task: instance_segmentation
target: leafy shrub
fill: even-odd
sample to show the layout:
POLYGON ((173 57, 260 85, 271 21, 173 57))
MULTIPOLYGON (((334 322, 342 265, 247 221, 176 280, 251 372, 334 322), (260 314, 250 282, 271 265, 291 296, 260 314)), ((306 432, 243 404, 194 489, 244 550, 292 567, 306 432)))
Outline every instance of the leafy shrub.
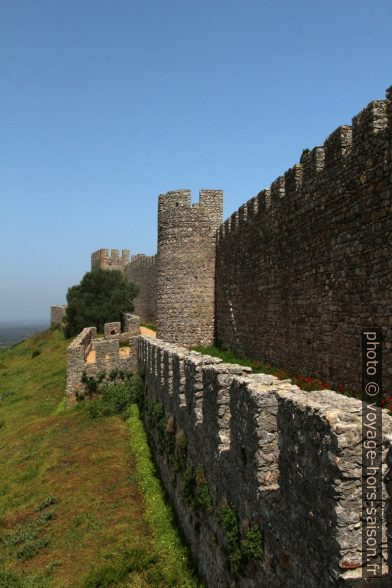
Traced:
POLYGON ((91 377, 87 376, 86 372, 84 371, 81 378, 81 382, 84 384, 88 395, 91 396, 98 391, 98 381, 93 377, 91 377))
POLYGON ((227 553, 233 573, 237 573, 240 569, 248 560, 255 559, 261 559, 264 554, 263 536, 260 527, 255 524, 248 528, 243 537, 241 538, 238 514, 232 505, 226 505, 218 510, 218 520, 222 529, 227 553))
POLYGON ((98 384, 97 380, 93 377, 89 377, 86 383, 86 386, 87 392, 90 396, 97 392, 98 388, 98 384))
POLYGON ((183 470, 185 467, 187 459, 187 440, 185 434, 182 430, 178 430, 175 436, 176 441, 173 462, 174 467, 177 472, 183 470))
POLYGON ((38 532, 36 526, 32 523, 22 525, 19 527, 10 535, 5 539, 5 544, 15 546, 23 544, 28 542, 32 542, 36 540, 38 536, 38 532))
POLYGON ((101 397, 90 404, 89 409, 89 413, 92 418, 96 418, 102 416, 109 416, 117 414, 122 414, 125 416, 131 404, 137 403, 140 395, 141 387, 141 380, 139 376, 133 374, 133 378, 120 383, 112 384, 111 383, 103 384, 99 390, 101 397))
POLYGON ((244 558, 249 559, 253 559, 257 560, 262 558, 264 554, 264 549, 263 538, 261 530, 258 525, 253 525, 245 534, 244 538, 241 541, 241 551, 244 558))
POLYGON ((1 393, 0 398, 0 400, 3 400, 12 397, 14 393, 12 390, 5 390, 1 393))
POLYGON ((97 378, 98 384, 102 383, 105 379, 106 377, 106 373, 105 371, 101 371, 97 376, 97 378))
POLYGON ((117 379, 119 373, 118 369, 113 369, 109 374, 109 379, 113 381, 116 379, 117 379))
POLYGON ((231 505, 227 505, 218 510, 218 520, 222 529, 226 545, 226 549, 233 572, 238 572, 241 564, 242 557, 240 543, 239 522, 237 513, 231 505))
POLYGON ((40 355, 41 354, 41 350, 34 350, 32 353, 31 357, 34 358, 40 355))
POLYGON ((65 333, 66 337, 71 337, 77 334, 84 328, 90 326, 95 326, 98 332, 103 332, 104 323, 122 320, 122 313, 133 311, 133 300, 138 292, 138 288, 135 284, 128 282, 122 272, 115 270, 105 270, 97 268, 85 274, 80 283, 68 289, 67 297, 66 324, 65 333))
POLYGON ((188 464, 184 471, 182 480, 183 488, 182 492, 185 501, 194 509, 203 509, 208 511, 212 511, 212 503, 209 491, 208 485, 203 466, 194 467, 188 464))

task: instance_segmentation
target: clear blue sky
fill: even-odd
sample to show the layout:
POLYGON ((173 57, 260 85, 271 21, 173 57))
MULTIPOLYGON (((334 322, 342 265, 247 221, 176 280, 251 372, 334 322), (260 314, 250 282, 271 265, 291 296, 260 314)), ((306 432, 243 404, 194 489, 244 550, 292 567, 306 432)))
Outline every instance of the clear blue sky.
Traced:
POLYGON ((100 248, 130 248, 132 253, 156 253, 157 194, 176 188, 191 188, 196 199, 199 188, 223 188, 226 217, 297 161, 303 148, 318 145, 340 124, 345 124, 372 99, 383 98, 386 87, 392 84, 392 4, 390 0, 298 0, 0 0, 0 63, 1 73, 0 112, 1 283, 0 320, 47 318, 50 304, 64 303, 67 286, 77 283, 89 267, 91 251, 100 248))

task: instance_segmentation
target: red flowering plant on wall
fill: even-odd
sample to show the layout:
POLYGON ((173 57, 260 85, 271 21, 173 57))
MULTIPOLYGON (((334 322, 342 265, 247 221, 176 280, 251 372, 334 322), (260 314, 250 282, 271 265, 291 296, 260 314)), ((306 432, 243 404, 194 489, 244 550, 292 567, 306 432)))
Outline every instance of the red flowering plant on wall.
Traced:
POLYGON ((330 389, 331 388, 330 384, 322 381, 314 376, 308 375, 299 374, 292 377, 292 383, 295 384, 299 387, 304 390, 311 391, 330 389))
MULTIPOLYGON (((300 370, 300 373, 294 374, 285 370, 276 367, 264 359, 248 359, 244 354, 240 357, 231 350, 225 349, 214 347, 195 347, 194 349, 203 354, 221 358, 225 363, 234 363, 252 368, 253 373, 259 373, 270 374, 280 379, 289 380, 303 390, 308 391, 331 390, 331 384, 318 378, 308 369, 304 368, 300 370)), ((341 394, 359 399, 361 399, 361 391, 353 392, 347 389, 343 383, 333 387, 333 390, 341 394)), ((383 407, 387 409, 392 413, 392 393, 384 393, 383 407)))

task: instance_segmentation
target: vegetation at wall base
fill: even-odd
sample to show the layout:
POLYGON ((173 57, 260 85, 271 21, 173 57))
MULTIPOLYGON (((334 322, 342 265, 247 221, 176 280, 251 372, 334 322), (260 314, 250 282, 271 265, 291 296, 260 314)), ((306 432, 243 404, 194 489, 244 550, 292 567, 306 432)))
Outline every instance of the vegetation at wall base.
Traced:
POLYGON ((197 586, 198 582, 189 567, 187 553, 171 520, 171 513, 163 498, 163 491, 154 473, 147 475, 146 470, 154 471, 148 452, 142 424, 136 413, 129 412, 127 421, 123 412, 100 419, 92 419, 89 414, 89 402, 80 402, 68 410, 64 404, 66 340, 59 330, 50 330, 0 352, 0 459, 1 467, 0 490, 0 588, 80 588, 104 586, 197 586), (32 357, 33 350, 40 350, 40 354, 32 357), (157 494, 151 492, 155 486, 157 494))
POLYGON ((189 570, 189 566, 186 555, 186 551, 181 543, 179 533, 173 532, 174 522, 171 510, 164 500, 164 494, 153 464, 145 430, 142 423, 138 405, 132 404, 130 411, 129 424, 131 432, 132 446, 135 453, 137 463, 136 467, 146 504, 146 517, 155 532, 157 549, 161 557, 167 562, 173 583, 168 585, 185 587, 201 586, 189 570))
MULTIPOLYGON (((158 440, 156 450, 165 455, 168 463, 174 473, 173 482, 181 485, 182 498, 192 511, 206 513, 216 517, 221 528, 225 550, 232 574, 236 575, 242 573, 246 565, 252 561, 261 560, 264 556, 264 539, 260 525, 255 522, 251 523, 247 520, 240 523, 239 515, 232 505, 226 504, 214 507, 203 465, 194 465, 187 453, 187 445, 184 433, 180 430, 176 431, 175 419, 171 416, 165 417, 163 404, 158 401, 144 399, 143 406, 144 416, 148 431, 156 433, 158 440), (169 434, 172 442, 168 443, 165 439, 169 434), (178 451, 181 455, 181 461, 178 460, 178 451)), ((135 405, 136 409, 139 415, 139 408, 135 405)))
POLYGON ((84 327, 95 326, 98 332, 103 332, 104 324, 108 322, 117 322, 121 321, 123 313, 134 311, 133 300, 138 292, 138 287, 134 284, 129 282, 119 270, 105 270, 96 268, 84 275, 79 285, 69 287, 67 295, 66 323, 65 332, 67 337, 76 336, 84 327))

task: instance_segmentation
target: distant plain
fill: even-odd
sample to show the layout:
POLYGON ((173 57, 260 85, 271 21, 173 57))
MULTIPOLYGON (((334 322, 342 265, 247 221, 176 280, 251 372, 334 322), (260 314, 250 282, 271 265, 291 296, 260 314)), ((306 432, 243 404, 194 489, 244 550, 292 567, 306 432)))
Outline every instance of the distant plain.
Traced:
POLYGON ((28 338, 34 334, 43 331, 47 329, 49 325, 48 321, 27 321, 6 321, 0 322, 0 348, 13 345, 23 340, 28 338))

